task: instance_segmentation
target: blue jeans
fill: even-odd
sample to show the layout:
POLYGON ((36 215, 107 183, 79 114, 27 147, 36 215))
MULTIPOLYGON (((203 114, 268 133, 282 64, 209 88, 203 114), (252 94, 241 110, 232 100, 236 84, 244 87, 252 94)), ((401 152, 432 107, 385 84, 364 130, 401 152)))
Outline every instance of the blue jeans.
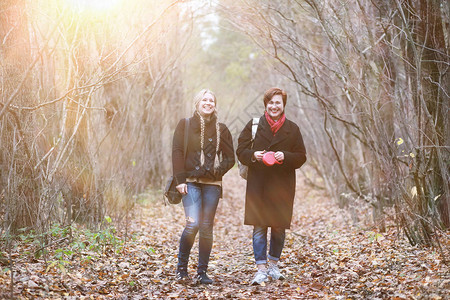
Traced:
MULTIPOLYGON (((253 247, 255 260, 256 264, 267 264, 267 235, 268 227, 260 226, 254 226, 253 233, 253 247)), ((275 261, 278 261, 281 255, 282 250, 284 246, 285 236, 285 229, 281 228, 271 227, 271 231, 270 246, 268 258, 275 261)))
POLYGON ((187 270, 189 256, 194 243, 197 232, 199 231, 199 247, 198 274, 207 270, 209 260, 213 242, 213 229, 214 219, 221 192, 221 187, 216 185, 203 184, 197 183, 187 183, 187 187, 188 193, 183 196, 182 200, 184 208, 186 220, 186 225, 181 236, 180 240, 178 258, 178 270, 187 270))

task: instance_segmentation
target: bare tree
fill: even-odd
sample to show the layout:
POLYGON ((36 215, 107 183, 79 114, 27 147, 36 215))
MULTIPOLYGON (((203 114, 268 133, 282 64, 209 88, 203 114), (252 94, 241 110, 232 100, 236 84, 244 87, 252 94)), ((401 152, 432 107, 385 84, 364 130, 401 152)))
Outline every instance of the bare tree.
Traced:
POLYGON ((106 214, 113 216, 119 221, 125 219, 135 200, 132 196, 142 191, 149 185, 160 187, 162 178, 169 172, 167 158, 161 153, 167 149, 176 118, 183 113, 183 106, 176 100, 183 98, 182 80, 179 68, 192 25, 189 14, 183 11, 177 1, 138 1, 129 3, 127 7, 115 8, 102 12, 76 8, 56 1, 24 1, 3 1, 0 7, 1 62, 0 141, 0 185, 1 229, 9 232, 26 226, 44 233, 54 221, 68 225, 75 220, 94 225, 100 224, 106 214))
POLYGON ((449 182, 448 107, 449 99, 448 68, 449 64, 448 45, 449 8, 445 1, 402 2, 398 1, 325 1, 306 0, 281 2, 267 1, 262 2, 246 1, 233 2, 221 1, 224 11, 233 11, 229 18, 277 62, 280 73, 292 80, 292 90, 299 90, 299 122, 306 128, 305 139, 312 148, 309 152, 312 158, 310 163, 323 179, 324 187, 344 206, 357 207, 360 199, 373 207, 375 221, 383 229, 385 216, 393 218, 406 234, 412 244, 437 242, 439 229, 448 228, 449 182))

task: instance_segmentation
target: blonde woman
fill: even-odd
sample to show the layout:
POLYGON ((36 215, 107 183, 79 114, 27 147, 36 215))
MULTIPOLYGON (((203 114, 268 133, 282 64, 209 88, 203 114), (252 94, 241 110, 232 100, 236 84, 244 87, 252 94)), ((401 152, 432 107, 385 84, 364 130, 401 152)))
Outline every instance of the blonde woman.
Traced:
POLYGON ((176 281, 184 281, 188 279, 188 262, 190 254, 197 232, 199 232, 199 253, 196 282, 203 284, 211 284, 212 280, 206 274, 213 242, 213 227, 215 215, 222 189, 222 177, 235 163, 234 153, 231 134, 227 127, 223 123, 219 123, 217 113, 217 101, 213 92, 203 89, 195 97, 195 113, 189 120, 187 152, 184 156, 184 135, 186 123, 185 119, 180 120, 174 132, 172 153, 173 173, 176 180, 177 189, 183 196, 182 201, 187 222, 180 238, 176 281))

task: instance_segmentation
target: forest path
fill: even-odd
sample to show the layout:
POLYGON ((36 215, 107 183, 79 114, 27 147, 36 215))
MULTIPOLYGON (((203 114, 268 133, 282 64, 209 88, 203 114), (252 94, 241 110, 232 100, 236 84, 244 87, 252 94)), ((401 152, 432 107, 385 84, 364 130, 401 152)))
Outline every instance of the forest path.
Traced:
MULTIPOLYGON (((383 234, 356 226, 352 226, 347 214, 340 209, 328 198, 309 187, 305 187, 301 180, 297 183, 297 190, 292 227, 287 232, 285 245, 280 262, 281 271, 288 277, 285 281, 269 282, 262 286, 249 286, 255 270, 251 239, 252 227, 243 225, 245 186, 246 182, 239 177, 237 168, 233 168, 224 178, 224 197, 220 202, 217 212, 214 230, 214 243, 208 272, 214 280, 214 284, 210 286, 181 285, 173 282, 176 263, 177 246, 184 224, 184 213, 181 205, 173 206, 165 206, 160 202, 141 210, 134 229, 142 232, 146 242, 155 250, 148 261, 149 269, 147 280, 141 292, 149 297, 188 298, 195 297, 207 299, 233 298, 246 299, 260 298, 265 299, 304 299, 329 297, 339 299, 392 298, 396 299, 419 298, 444 299, 448 293, 450 285, 448 269, 441 261, 437 253, 429 249, 421 249, 410 247, 404 240, 399 241, 393 231, 383 234)), ((198 237, 189 264, 189 275, 194 276, 198 255, 198 237)))
MULTIPOLYGON (((32 244, 23 244, 16 248, 11 255, 14 259, 14 296, 19 299, 54 299, 72 297, 68 299, 182 299, 198 298, 203 299, 317 299, 447 299, 450 291, 450 274, 439 253, 431 248, 410 247, 403 238, 398 238, 393 227, 386 233, 379 233, 360 222, 359 226, 352 225, 347 214, 339 209, 331 200, 312 188, 304 185, 299 175, 292 227, 287 232, 285 245, 280 262, 280 268, 287 277, 285 281, 272 281, 260 286, 249 286, 255 271, 251 240, 252 226, 243 226, 245 181, 239 177, 237 168, 233 168, 224 178, 224 197, 219 204, 214 228, 215 236, 208 273, 214 281, 213 285, 178 284, 174 280, 179 239, 184 225, 184 213, 181 205, 165 206, 159 194, 144 205, 138 204, 133 212, 128 225, 126 243, 114 249, 110 244, 104 248, 103 254, 89 250, 71 252, 62 244, 54 243, 46 263, 42 257, 35 258, 31 255, 36 249, 32 244), (60 261, 51 260, 60 255, 60 261)), ((9 298, 10 274, 7 270, 9 265, 4 263, 0 274, 0 298, 9 298)), ((189 273, 193 277, 198 256, 198 237, 189 263, 189 273)), ((119 229, 120 240, 125 240, 124 229, 119 229)), ((449 250, 448 235, 444 245, 449 250)))

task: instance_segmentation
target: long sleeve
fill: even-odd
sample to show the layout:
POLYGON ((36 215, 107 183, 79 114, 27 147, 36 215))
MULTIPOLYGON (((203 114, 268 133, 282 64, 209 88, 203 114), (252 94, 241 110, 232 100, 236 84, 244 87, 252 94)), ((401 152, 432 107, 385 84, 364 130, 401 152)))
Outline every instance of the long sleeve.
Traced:
POLYGON ((184 136, 186 121, 183 119, 179 121, 179 122, 174 132, 172 148, 172 156, 173 176, 175 177, 177 185, 186 182, 185 158, 184 151, 184 136))
POLYGON ((243 164, 248 166, 252 163, 251 159, 253 155, 254 151, 251 147, 252 141, 252 121, 251 119, 244 128, 240 135, 238 139, 238 146, 236 152, 239 161, 243 164))
POLYGON ((223 129, 221 132, 220 150, 222 155, 222 160, 219 167, 218 172, 221 178, 228 170, 232 168, 235 163, 235 158, 232 138, 231 134, 228 128, 224 125, 223 124, 223 129))
POLYGON ((296 130, 294 134, 294 137, 295 143, 291 151, 283 151, 284 153, 285 158, 283 164, 280 166, 283 166, 295 169, 300 168, 306 161, 306 149, 304 145, 303 139, 299 128, 296 125, 296 130))

